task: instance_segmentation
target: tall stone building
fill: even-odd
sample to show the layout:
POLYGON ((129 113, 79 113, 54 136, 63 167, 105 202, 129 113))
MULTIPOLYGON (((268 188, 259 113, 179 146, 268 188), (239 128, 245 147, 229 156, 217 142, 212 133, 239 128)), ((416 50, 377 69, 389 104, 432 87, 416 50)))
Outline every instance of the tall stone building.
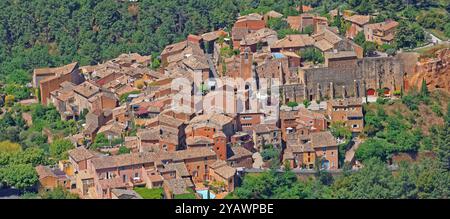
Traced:
POLYGON ((404 66, 402 61, 396 57, 368 57, 361 59, 357 59, 356 55, 352 52, 331 52, 325 54, 326 62, 326 67, 302 68, 298 70, 298 78, 292 80, 283 87, 283 97, 285 102, 292 101, 299 102, 304 99, 313 100, 320 100, 326 98, 331 99, 341 97, 354 97, 375 96, 380 89, 387 95, 391 95, 394 90, 400 90, 403 85, 404 77, 404 66))

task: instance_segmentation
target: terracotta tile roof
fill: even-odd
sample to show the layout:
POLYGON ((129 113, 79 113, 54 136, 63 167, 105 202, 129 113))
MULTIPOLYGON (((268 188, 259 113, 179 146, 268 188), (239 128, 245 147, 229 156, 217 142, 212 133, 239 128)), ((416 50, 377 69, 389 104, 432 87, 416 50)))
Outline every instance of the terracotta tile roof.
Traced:
POLYGON ((76 68, 77 68, 78 64, 79 63, 75 62, 64 66, 53 68, 40 68, 34 69, 34 70, 33 74, 37 76, 42 75, 53 74, 58 75, 62 75, 70 73, 76 68))
POLYGON ((316 41, 314 45, 316 47, 323 52, 328 50, 333 49, 334 46, 325 39, 321 39, 323 40, 316 41))
POLYGON ((75 161, 77 162, 90 159, 95 157, 95 154, 91 151, 83 147, 79 147, 68 151, 69 156, 75 161))
POLYGON ((198 41, 196 42, 198 42, 202 40, 202 37, 198 35, 190 34, 187 36, 188 40, 198 41))
POLYGON ((66 174, 62 171, 59 169, 55 168, 51 168, 47 166, 39 165, 40 166, 36 166, 35 169, 38 175, 40 180, 45 178, 47 177, 64 178, 68 178, 66 174))
POLYGON ((324 27, 316 34, 315 34, 312 36, 316 42, 320 41, 321 40, 325 40, 329 43, 333 45, 334 45, 343 40, 343 38, 341 37, 330 28, 328 27, 324 27))
POLYGON ((39 179, 42 179, 48 177, 56 177, 56 176, 51 170, 51 169, 45 166, 39 165, 40 166, 36 166, 35 169, 39 177, 39 179))
POLYGON ((219 175, 226 179, 233 178, 236 173, 236 169, 227 165, 219 167, 215 169, 214 168, 214 172, 219 175))
POLYGON ((318 119, 325 119, 325 116, 323 114, 315 112, 312 111, 304 108, 299 108, 298 113, 300 115, 311 118, 318 119))
POLYGON ((177 128, 184 124, 184 121, 167 115, 161 114, 159 116, 158 114, 158 119, 160 123, 160 124, 164 124, 174 128, 177 128))
POLYGON ((152 152, 143 152, 139 153, 134 153, 111 156, 95 158, 91 159, 91 162, 94 168, 97 169, 118 168, 117 167, 134 165, 150 163, 154 162, 158 159, 157 158, 156 154, 152 152))
POLYGON ((277 32, 271 29, 267 28, 263 28, 261 29, 256 31, 248 34, 244 36, 240 43, 242 45, 253 45, 259 42, 267 42, 269 45, 278 40, 277 33, 277 32))
POLYGON ((183 179, 168 179, 170 180, 165 180, 164 182, 172 193, 175 195, 177 195, 189 193, 188 189, 188 185, 187 185, 185 180, 183 179))
POLYGON ((111 192, 112 193, 117 197, 120 199, 143 199, 138 193, 133 190, 121 189, 112 189, 111 192))
POLYGON ((189 55, 188 56, 188 57, 184 59, 183 58, 183 63, 190 68, 194 70, 200 70, 209 69, 209 65, 206 57, 205 56, 189 55))
POLYGON ((227 162, 222 160, 218 160, 216 161, 210 165, 208 166, 213 169, 214 169, 227 165, 227 162))
POLYGON ((202 147, 200 148, 192 148, 184 150, 176 151, 175 152, 174 160, 183 160, 197 158, 216 156, 216 153, 209 148, 202 147))
POLYGON ((99 133, 107 132, 111 132, 119 136, 124 132, 126 128, 126 124, 125 124, 118 122, 114 121, 101 127, 98 132, 99 133))
POLYGON ((122 180, 120 177, 114 177, 116 178, 107 179, 103 179, 99 180, 100 187, 103 189, 110 188, 110 189, 115 188, 126 188, 127 186, 122 180))
POLYGON ((186 138, 186 144, 189 145, 200 145, 206 144, 210 145, 214 143, 213 139, 203 136, 193 136, 195 137, 190 136, 186 138))
POLYGON ((85 97, 85 98, 89 98, 96 94, 96 93, 100 92, 100 88, 92 83, 88 81, 86 81, 81 84, 76 86, 74 89, 75 92, 85 97))
POLYGON ((238 18, 236 22, 237 24, 237 22, 241 22, 247 20, 262 20, 263 18, 263 16, 257 13, 252 13, 247 15, 246 15, 238 17, 238 18))
POLYGON ((220 114, 202 114, 204 115, 199 115, 193 118, 189 123, 188 127, 186 127, 186 130, 190 130, 190 128, 195 127, 206 125, 208 125, 214 127, 221 128, 225 125, 233 121, 233 118, 220 114))
POLYGON ((254 126, 254 131, 256 134, 260 134, 267 133, 275 131, 279 131, 280 129, 274 125, 270 124, 258 124, 254 126))
POLYGON ((311 144, 313 148, 320 147, 335 146, 339 145, 338 144, 335 138, 331 133, 330 131, 325 131, 327 132, 314 132, 310 134, 311 136, 311 144))
POLYGON ((362 118, 363 116, 362 108, 359 108, 359 110, 352 110, 346 111, 347 117, 355 117, 362 118))
POLYGON ((177 177, 186 177, 190 176, 190 174, 187 169, 185 163, 181 162, 177 162, 179 163, 171 163, 164 165, 164 170, 157 169, 159 170, 157 171, 163 172, 165 170, 172 170, 176 171, 177 177))
POLYGON ((178 51, 180 52, 185 49, 187 45, 187 41, 184 41, 176 43, 166 46, 162 52, 161 55, 164 55, 168 53, 174 52, 178 52, 178 51))
POLYGON ((399 23, 393 20, 386 20, 386 21, 378 23, 370 24, 367 25, 366 28, 379 30, 382 31, 386 31, 396 27, 400 24, 399 23))
POLYGON ((281 55, 282 54, 286 56, 291 57, 300 58, 300 56, 294 52, 288 51, 281 51, 281 55))
POLYGON ((365 25, 365 24, 369 23, 370 19, 370 16, 360 15, 354 15, 347 18, 344 18, 344 19, 353 23, 355 23, 361 26, 365 25))
POLYGON ((162 141, 175 144, 177 145, 179 143, 178 140, 179 140, 178 133, 178 129, 162 125, 158 125, 158 126, 153 127, 142 130, 140 130, 136 133, 141 142, 142 141, 162 141))
POLYGON ((249 34, 252 32, 247 28, 239 28, 233 27, 231 33, 233 40, 241 40, 243 39, 245 35, 249 34))
POLYGON ((234 146, 229 149, 231 149, 229 154, 226 156, 228 157, 227 160, 235 160, 247 157, 251 157, 253 153, 246 149, 246 148, 238 146, 234 146))
POLYGON ((299 16, 288 16, 287 18, 287 22, 291 28, 291 29, 298 30, 300 29, 301 25, 301 17, 299 16))
POLYGON ((161 175, 157 174, 148 174, 148 176, 149 180, 153 183, 158 182, 163 182, 164 180, 164 179, 161 175))
POLYGON ((202 34, 201 37, 202 35, 203 40, 208 41, 213 41, 217 39, 222 36, 227 36, 227 33, 225 31, 221 30, 216 30, 218 31, 214 31, 202 34))
POLYGON ((275 42, 271 47, 272 48, 281 48, 302 47, 312 46, 314 44, 314 40, 310 36, 302 34, 295 34, 293 35, 288 35, 284 38, 275 42))
POLYGON ((389 30, 398 26, 399 24, 398 22, 391 20, 385 22, 381 25, 381 29, 385 31, 388 30, 389 30))
MULTIPOLYGON (((167 57, 167 62, 170 64, 178 63, 178 62, 182 61, 190 56, 194 55, 197 56, 204 56, 204 52, 203 51, 199 46, 199 45, 191 43, 188 43, 186 47, 182 50, 176 53, 167 57)), ((203 58, 193 57, 203 62, 205 61, 203 60, 201 60, 203 58)))

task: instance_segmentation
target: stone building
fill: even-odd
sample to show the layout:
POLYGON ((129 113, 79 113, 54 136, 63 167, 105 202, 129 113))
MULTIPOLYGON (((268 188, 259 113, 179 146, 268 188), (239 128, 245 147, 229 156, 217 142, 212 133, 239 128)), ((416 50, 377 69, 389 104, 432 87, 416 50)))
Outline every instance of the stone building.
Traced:
POLYGON ((362 100, 355 98, 347 98, 349 99, 329 100, 327 103, 327 114, 331 122, 343 122, 352 132, 357 133, 362 132, 364 127, 362 100))
MULTIPOLYGON (((393 91, 400 90, 403 85, 404 75, 403 64, 401 60, 396 57, 383 57, 356 59, 355 54, 341 55, 336 55, 327 57, 331 58, 325 61, 329 66, 325 67, 302 69, 299 70, 299 88, 304 87, 303 99, 314 100, 319 100, 328 98, 331 99, 339 97, 347 97, 352 96, 356 97, 375 96, 381 88, 386 95, 390 95, 393 91), (349 58, 350 55, 354 58, 349 58)), ((285 95, 285 99, 291 96, 285 95)))

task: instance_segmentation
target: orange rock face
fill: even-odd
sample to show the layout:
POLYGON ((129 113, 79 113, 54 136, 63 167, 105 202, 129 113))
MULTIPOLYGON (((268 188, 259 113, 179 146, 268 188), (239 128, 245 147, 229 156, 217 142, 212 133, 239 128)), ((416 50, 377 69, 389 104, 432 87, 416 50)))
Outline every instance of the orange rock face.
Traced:
POLYGON ((416 65, 415 73, 409 80, 409 84, 418 88, 419 89, 424 78, 429 89, 431 90, 440 88, 450 92, 450 49, 446 49, 438 50, 435 54, 435 58, 431 58, 421 59, 416 65))

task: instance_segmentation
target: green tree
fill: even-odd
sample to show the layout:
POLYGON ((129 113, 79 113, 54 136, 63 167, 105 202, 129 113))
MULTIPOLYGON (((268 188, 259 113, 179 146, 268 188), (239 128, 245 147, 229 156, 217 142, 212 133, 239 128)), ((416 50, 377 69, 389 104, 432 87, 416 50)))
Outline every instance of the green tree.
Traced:
POLYGON ((425 34, 422 28, 416 23, 412 23, 405 21, 400 21, 400 23, 398 27, 397 28, 395 40, 395 44, 400 48, 414 48, 420 44, 421 43, 425 41, 425 34))
POLYGON ((429 92, 425 79, 422 80, 422 81, 420 94, 422 98, 428 98, 429 96, 429 92))
POLYGON ((120 146, 118 152, 118 154, 126 154, 130 153, 131 150, 128 148, 124 146, 120 146))
POLYGON ((34 168, 31 164, 13 164, 0 168, 0 181, 4 182, 6 185, 14 187, 23 190, 27 189, 35 185, 38 181, 38 177, 36 172, 34 168))
POLYGON ((40 165, 44 165, 48 163, 47 161, 47 157, 44 150, 40 148, 35 146, 36 147, 30 147, 24 150, 24 151, 17 154, 16 155, 13 162, 17 164, 31 164, 34 166, 40 165))
POLYGON ((449 187, 450 183, 450 177, 449 172, 442 169, 439 163, 434 160, 429 159, 425 159, 418 163, 414 164, 402 163, 400 166, 399 172, 395 179, 399 186, 399 198, 416 199, 437 199, 435 198, 445 199, 449 197, 450 191, 449 187))
POLYGON ((364 32, 362 31, 361 31, 355 36, 354 41, 354 42, 360 46, 363 46, 366 41, 364 32))
POLYGON ((445 118, 445 122, 442 128, 437 129, 437 138, 434 139, 434 143, 436 146, 436 150, 441 164, 447 171, 450 170, 450 103, 448 103, 447 108, 447 112, 445 118))
POLYGON ((1 142, 0 143, 0 153, 4 152, 5 153, 11 153, 18 152, 22 151, 20 144, 11 142, 12 141, 3 141, 1 142))
POLYGON ((307 108, 311 105, 311 101, 310 101, 306 99, 303 101, 303 106, 304 104, 305 108, 307 108))
POLYGON ((397 186, 391 173, 387 168, 385 164, 378 159, 373 158, 364 162, 364 168, 357 172, 348 176, 337 179, 333 186, 333 196, 337 198, 352 199, 380 199, 395 198, 399 195, 392 192, 395 191, 397 186))
POLYGON ((367 41, 365 42, 364 42, 362 47, 363 47, 364 52, 365 56, 369 56, 373 54, 376 51, 377 47, 376 43, 367 41))
POLYGON ((74 146, 70 140, 64 139, 56 139, 58 140, 54 140, 50 145, 49 152, 50 150, 50 155, 57 160, 61 160, 69 158, 68 157, 68 153, 67 153, 69 150, 74 148, 74 146))
POLYGON ((298 106, 298 103, 296 102, 291 101, 287 103, 287 106, 292 108, 292 109, 298 106))

